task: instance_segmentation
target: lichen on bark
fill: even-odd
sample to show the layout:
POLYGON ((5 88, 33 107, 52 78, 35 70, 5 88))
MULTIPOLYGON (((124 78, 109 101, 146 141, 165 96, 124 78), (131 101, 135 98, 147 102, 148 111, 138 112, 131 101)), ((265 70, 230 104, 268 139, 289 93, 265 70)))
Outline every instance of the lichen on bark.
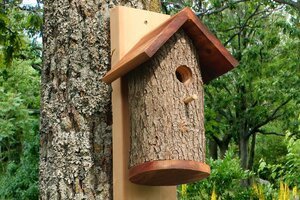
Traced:
POLYGON ((111 103, 111 87, 100 80, 110 68, 110 45, 109 22, 109 10, 118 4, 143 9, 148 1, 135 0, 131 1, 77 0, 44 0, 43 54, 42 86, 40 140, 40 199, 112 199, 112 133, 111 126, 112 122, 111 103))

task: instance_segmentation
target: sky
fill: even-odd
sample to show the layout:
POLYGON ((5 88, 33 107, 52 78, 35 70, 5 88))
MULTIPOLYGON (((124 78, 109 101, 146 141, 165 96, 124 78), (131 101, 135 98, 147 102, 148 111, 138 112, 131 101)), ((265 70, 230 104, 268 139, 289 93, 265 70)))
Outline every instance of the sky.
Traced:
MULTIPOLYGON (((37 4, 36 0, 23 0, 21 5, 24 6, 35 6, 37 4)), ((37 38, 37 42, 41 44, 42 43, 42 39, 43 38, 39 37, 37 38)))
POLYGON ((29 6, 35 6, 36 4, 36 0, 23 0, 22 5, 29 6))

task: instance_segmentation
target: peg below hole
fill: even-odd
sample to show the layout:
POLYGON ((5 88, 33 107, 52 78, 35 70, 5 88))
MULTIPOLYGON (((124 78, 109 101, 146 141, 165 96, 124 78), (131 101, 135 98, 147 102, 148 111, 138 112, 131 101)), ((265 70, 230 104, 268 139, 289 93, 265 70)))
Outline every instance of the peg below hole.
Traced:
POLYGON ((187 104, 197 99, 198 99, 197 95, 193 94, 195 95, 192 95, 187 97, 183 100, 185 104, 187 104))

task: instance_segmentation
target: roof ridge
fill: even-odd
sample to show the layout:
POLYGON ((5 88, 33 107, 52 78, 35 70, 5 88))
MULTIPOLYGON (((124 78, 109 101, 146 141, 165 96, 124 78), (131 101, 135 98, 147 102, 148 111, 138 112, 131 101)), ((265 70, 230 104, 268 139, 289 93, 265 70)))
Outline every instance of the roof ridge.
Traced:
POLYGON ((124 75, 150 58, 182 27, 192 40, 198 52, 200 58, 201 72, 203 75, 203 82, 205 83, 225 73, 235 67, 238 63, 220 42, 206 27, 198 18, 190 8, 185 8, 152 31, 139 40, 137 43, 102 79, 104 82, 109 83, 124 75), (215 59, 217 57, 217 62, 215 59))

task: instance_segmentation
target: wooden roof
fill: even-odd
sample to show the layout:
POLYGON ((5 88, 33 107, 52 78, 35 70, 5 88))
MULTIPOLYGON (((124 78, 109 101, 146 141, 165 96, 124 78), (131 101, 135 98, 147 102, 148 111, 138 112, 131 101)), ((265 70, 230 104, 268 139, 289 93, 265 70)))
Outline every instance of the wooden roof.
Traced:
POLYGON ((239 64, 237 61, 227 50, 221 43, 207 28, 198 18, 191 9, 186 8, 172 17, 157 28, 145 36, 121 59, 102 79, 105 83, 110 83, 118 78, 123 76, 149 59, 164 45, 169 38, 181 28, 182 28, 191 39, 197 50, 199 56, 201 72, 202 74, 203 82, 206 83, 213 79, 218 77, 232 69, 239 64))

